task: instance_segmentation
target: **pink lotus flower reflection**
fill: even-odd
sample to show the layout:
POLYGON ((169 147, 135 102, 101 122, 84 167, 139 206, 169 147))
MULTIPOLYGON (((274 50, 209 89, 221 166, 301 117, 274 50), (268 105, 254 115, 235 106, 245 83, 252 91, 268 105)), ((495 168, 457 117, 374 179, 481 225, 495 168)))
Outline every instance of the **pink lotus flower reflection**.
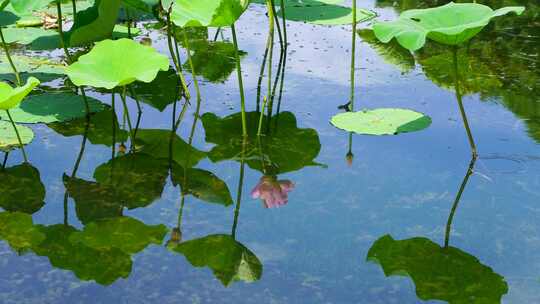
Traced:
POLYGON ((266 208, 272 208, 281 206, 287 204, 288 200, 288 193, 294 189, 294 183, 289 180, 279 180, 279 182, 275 176, 263 176, 255 187, 252 191, 251 194, 254 199, 260 198, 263 202, 266 208))

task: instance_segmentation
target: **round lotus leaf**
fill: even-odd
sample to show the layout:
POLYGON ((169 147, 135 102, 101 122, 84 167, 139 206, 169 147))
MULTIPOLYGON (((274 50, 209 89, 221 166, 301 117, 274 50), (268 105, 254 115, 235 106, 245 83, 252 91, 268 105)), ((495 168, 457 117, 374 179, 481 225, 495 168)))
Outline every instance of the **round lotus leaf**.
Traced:
POLYGON ((13 88, 8 84, 4 82, 0 82, 0 110, 8 110, 18 105, 34 88, 40 84, 39 80, 31 76, 27 81, 25 85, 21 87, 17 87, 13 88))
POLYGON ((143 45, 130 39, 121 39, 117 40, 106 40, 96 43, 95 47, 87 54, 79 57, 78 61, 67 67, 66 73, 72 82, 78 86, 90 86, 99 88, 112 89, 116 87, 127 85, 137 80, 148 83, 155 79, 159 71, 167 71, 169 68, 169 59, 151 47, 143 45))
POLYGON ((418 112, 406 109, 392 108, 383 108, 368 111, 350 112, 343 113, 336 115, 331 119, 331 123, 338 128, 350 132, 354 132, 359 134, 374 135, 395 135, 400 133, 411 132, 422 130, 430 126, 432 121, 430 117, 418 112))
MULTIPOLYGON (((0 151, 7 152, 21 147, 19 143, 15 132, 11 123, 4 121, 0 121, 0 151)), ((34 136, 33 131, 29 128, 21 125, 17 125, 17 129, 21 138, 23 145, 27 145, 33 140, 34 136)))
POLYGON ((504 15, 513 12, 520 15, 525 9, 524 7, 505 7, 494 11, 490 7, 475 3, 451 3, 438 7, 426 9, 416 9, 404 11, 397 20, 389 22, 382 22, 374 24, 373 29, 378 39, 385 43, 395 38, 404 47, 412 51, 417 50, 423 47, 427 38, 446 45, 458 45, 469 40, 482 30, 490 21, 492 18, 504 15))
POLYGON ((249 0, 199 0, 195 1, 191 0, 176 0, 172 6, 171 19, 176 26, 183 27, 220 27, 232 25, 243 13, 246 9, 249 3, 249 0))
MULTIPOLYGON (((337 5, 329 4, 311 6, 310 4, 303 6, 294 6, 286 7, 285 15, 288 20, 304 22, 321 25, 338 25, 353 24, 353 11, 351 8, 337 5)), ((356 19, 357 23, 368 21, 376 17, 376 13, 365 9, 357 8, 356 11, 356 19)), ((277 13, 280 17, 282 14, 282 9, 277 13)))
MULTIPOLYGON (((66 121, 86 116, 86 108, 84 100, 82 96, 71 93, 44 93, 46 94, 33 95, 29 97, 17 107, 13 108, 10 112, 14 120, 19 123, 48 123, 66 121)), ((87 97, 91 113, 102 111, 108 106, 93 98, 87 97)), ((7 116, 5 112, 3 114, 0 110, 0 119, 6 120, 7 116)))

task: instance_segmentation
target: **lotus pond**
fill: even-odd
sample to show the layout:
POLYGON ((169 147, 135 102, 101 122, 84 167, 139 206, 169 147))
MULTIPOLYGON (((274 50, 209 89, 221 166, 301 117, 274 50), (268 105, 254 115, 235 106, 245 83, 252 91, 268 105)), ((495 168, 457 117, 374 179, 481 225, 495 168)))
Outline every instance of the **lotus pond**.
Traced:
POLYGON ((432 0, 377 0, 353 1, 327 0, 198 0, 97 0, 93 1, 5 0, 0 1, 1 48, 0 62, 0 303, 525 303, 540 303, 540 6, 537 0, 482 0, 466 4, 432 0))

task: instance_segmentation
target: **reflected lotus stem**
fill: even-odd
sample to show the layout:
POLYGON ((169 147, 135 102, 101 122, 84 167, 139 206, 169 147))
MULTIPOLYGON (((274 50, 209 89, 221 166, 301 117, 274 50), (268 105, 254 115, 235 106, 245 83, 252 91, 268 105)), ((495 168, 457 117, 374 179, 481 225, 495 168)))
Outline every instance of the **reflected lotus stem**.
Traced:
POLYGON ((128 106, 127 108, 126 95, 126 86, 124 86, 121 94, 120 94, 124 110, 125 114, 126 116, 127 114, 127 121, 131 137, 132 146, 132 150, 133 149, 135 137, 135 134, 133 130, 131 121, 128 106))
POLYGON ((260 110, 260 114, 258 126, 258 130, 257 135, 260 136, 262 135, 262 126, 264 115, 264 111, 266 107, 267 103, 267 98, 266 95, 263 99, 263 106, 261 112, 260 110))
POLYGON ((9 156, 9 152, 5 152, 4 155, 4 159, 2 163, 2 169, 5 169, 9 156))
POLYGON ((237 75, 239 84, 241 103, 242 128, 244 137, 248 137, 247 128, 246 116, 245 105, 245 97, 242 77, 242 73, 239 54, 236 32, 234 22, 231 26, 234 46, 235 46, 235 54, 237 71, 237 75))
POLYGON ((192 75, 194 85, 196 92, 197 99, 197 103, 200 103, 201 99, 201 95, 198 80, 196 74, 195 67, 192 60, 190 47, 189 44, 188 38, 185 30, 183 30, 183 35, 184 45, 186 49, 188 60, 190 67, 192 75))
POLYGON ((7 59, 14 73, 16 79, 17 85, 17 86, 21 86, 22 84, 19 72, 18 71, 15 66, 15 65, 11 58, 8 46, 6 42, 3 33, 1 25, 0 28, 0 37, 2 44, 3 47, 6 54, 7 59))
POLYGON ((10 110, 5 110, 8 116, 14 130, 22 152, 25 164, 26 163, 28 163, 28 160, 20 135, 15 123, 9 111, 10 110))
POLYGON ((115 104, 115 95, 114 88, 111 93, 111 100, 112 120, 112 159, 114 160, 116 152, 115 150, 116 148, 116 127, 117 127, 115 123, 116 119, 115 104))

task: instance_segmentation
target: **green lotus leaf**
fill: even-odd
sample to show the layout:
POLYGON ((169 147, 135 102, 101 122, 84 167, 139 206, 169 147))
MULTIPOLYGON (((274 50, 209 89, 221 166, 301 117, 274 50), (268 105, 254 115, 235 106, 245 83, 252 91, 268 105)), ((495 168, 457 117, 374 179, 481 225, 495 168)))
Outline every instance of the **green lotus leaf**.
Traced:
POLYGON ((176 245, 169 245, 169 250, 183 254, 194 267, 209 267, 224 286, 229 286, 232 282, 239 281, 243 281, 247 283, 254 282, 261 278, 262 270, 262 264, 253 252, 237 241, 230 236, 218 234, 207 236, 203 238, 192 240, 176 245))
POLYGON ((383 108, 366 111, 348 112, 338 114, 331 118, 331 123, 336 127, 343 130, 360 134, 373 135, 395 135, 401 133, 420 131, 430 126, 432 121, 431 118, 421 113, 406 109, 392 108, 383 108))
MULTIPOLYGON (((267 117, 263 117, 263 124, 266 136, 258 137, 257 132, 260 113, 256 112, 248 112, 246 115, 248 135, 245 151, 246 161, 250 168, 266 173, 275 175, 299 170, 305 167, 319 165, 314 161, 321 149, 320 139, 315 129, 299 128, 294 114, 290 112, 283 112, 268 121, 267 117)), ((205 113, 201 118, 206 135, 206 142, 217 144, 208 154, 211 161, 218 162, 231 159, 238 161, 242 160, 243 140, 241 118, 241 112, 222 118, 212 113, 205 113)))
POLYGON ((131 209, 148 206, 157 199, 161 197, 168 175, 168 162, 161 159, 158 159, 143 153, 134 153, 118 157, 96 168, 94 172, 94 177, 101 186, 105 186, 113 191, 113 197, 117 204, 124 206, 131 209))
POLYGON ((160 245, 162 242, 167 232, 166 226, 162 225, 149 226, 138 220, 128 217, 117 217, 94 222, 86 225, 83 231, 73 233, 69 238, 72 243, 80 243, 97 250, 116 248, 128 254, 133 254, 141 251, 149 245, 154 244, 160 245))
POLYGON ((10 247, 17 251, 24 251, 29 249, 40 243, 45 239, 45 235, 36 228, 33 223, 32 216, 28 214, 19 212, 2 212, 0 215, 0 238, 8 243, 10 247))
POLYGON ((118 40, 106 40, 96 43, 95 47, 87 54, 83 55, 74 63, 66 69, 66 73, 72 82, 78 86, 88 86, 109 89, 130 84, 137 80, 148 83, 155 79, 160 70, 165 71, 169 69, 169 60, 166 56, 159 54, 156 50, 151 47, 145 46, 129 39, 120 39, 118 40))
MULTIPOLYGON (((338 25, 353 24, 353 12, 351 8, 332 4, 312 5, 307 4, 300 6, 292 6, 286 7, 286 12, 285 16, 287 20, 304 22, 321 25, 338 25)), ((359 23, 368 21, 376 17, 376 13, 365 9, 357 8, 356 11, 356 22, 359 23)), ((278 16, 282 16, 282 9, 277 12, 278 16)))
POLYGON ((386 276, 399 275, 405 275, 410 277, 416 286, 416 293, 419 298, 425 301, 432 300, 438 300, 450 303, 501 303, 501 297, 508 292, 508 287, 502 276, 496 273, 489 267, 482 264, 477 258, 454 247, 442 247, 428 239, 419 237, 402 240, 395 240, 389 235, 385 235, 376 241, 368 252, 367 259, 381 265, 386 276))
POLYGON ((53 267, 72 271, 79 280, 89 281, 93 280, 102 285, 109 285, 121 278, 127 278, 131 272, 132 266, 132 262, 130 256, 119 249, 115 248, 106 248, 97 250, 80 243, 72 243, 69 239, 73 234, 78 232, 74 227, 61 224, 50 226, 38 226, 39 231, 45 235, 45 239, 39 244, 32 247, 32 251, 38 255, 47 257, 53 267))
POLYGON ((122 216, 123 208, 122 201, 116 198, 117 196, 113 186, 105 185, 98 183, 77 178, 72 178, 64 174, 63 179, 64 185, 68 194, 74 200, 77 217, 83 224, 88 224, 88 223, 103 219, 122 216))
MULTIPOLYGON (((20 74, 20 75, 24 82, 33 77, 39 78, 41 82, 47 82, 62 77, 63 75, 64 66, 60 63, 47 58, 42 57, 35 55, 30 56, 16 55, 11 55, 12 59, 20 74)), ((0 55, 0 80, 8 80, 15 84, 16 81, 12 69, 7 59, 4 55, 0 55)))
POLYGON ((78 11, 75 18, 75 22, 70 30, 65 35, 66 44, 72 47, 86 45, 93 42, 109 38, 111 38, 117 19, 121 3, 121 0, 96 0, 93 6, 84 10, 78 11))
MULTIPOLYGON (((53 29, 45 29, 41 27, 10 27, 3 30, 6 42, 23 45, 30 50, 52 50, 61 48, 59 36, 57 30, 53 29)), ((112 34, 113 39, 127 38, 128 34, 127 27, 119 24, 114 26, 112 34)), ((111 37, 111 33, 104 37, 100 37, 101 39, 94 37, 87 37, 88 40, 100 40, 111 37)), ((132 27, 131 32, 132 37, 140 34, 140 30, 132 27)), ((65 45, 70 46, 67 41, 65 45)), ((62 67, 62 74, 63 72, 63 65, 62 67)))
MULTIPOLYGON (((18 139, 11 123, 4 121, 0 121, 0 151, 8 152, 16 149, 20 148, 20 145, 18 139)), ((18 131, 23 145, 31 143, 34 138, 34 134, 32 130, 26 126, 16 125, 18 131)))
POLYGON ((51 123, 46 126, 65 137, 82 136, 86 133, 87 138, 89 142, 95 145, 99 145, 112 146, 113 142, 113 134, 112 126, 115 125, 115 139, 116 143, 124 142, 128 140, 129 135, 128 131, 121 129, 119 126, 116 115, 111 108, 106 108, 105 110, 91 114, 89 121, 88 122, 86 117, 68 121, 51 123))
POLYGON ((19 13, 29 13, 33 11, 38 10, 45 7, 55 0, 9 0, 14 10, 19 13))
POLYGON ((404 11, 396 21, 384 22, 375 23, 373 27, 376 37, 384 43, 388 42, 394 38, 404 47, 412 51, 418 50, 424 46, 427 38, 446 45, 458 45, 469 40, 477 34, 489 23, 492 18, 504 15, 513 12, 520 15, 525 9, 524 7, 506 7, 493 11, 490 7, 475 3, 451 3, 438 7, 426 9, 416 9, 404 11))
POLYGON ((45 187, 41 181, 40 174, 38 170, 29 164, 27 163, 4 169, 0 169, 0 207, 7 211, 14 212, 20 212, 30 214, 36 213, 38 211, 45 205, 45 187))
POLYGON ((196 166, 199 162, 207 156, 206 153, 195 148, 187 143, 175 133, 168 130, 154 129, 143 129, 138 131, 136 139, 136 143, 139 152, 153 157, 158 159, 169 160, 169 158, 181 166, 190 167, 196 166))
POLYGON ((180 27, 220 27, 229 26, 236 22, 246 9, 249 4, 249 0, 200 0, 196 1, 188 0, 176 0, 173 4, 171 14, 171 19, 174 24, 180 27))
MULTIPOLYGON (((49 123, 62 121, 66 121, 86 116, 86 108, 84 100, 82 96, 71 93, 44 93, 30 96, 20 105, 10 111, 14 121, 21 123, 26 123, 30 124, 37 123, 49 123)), ((87 97, 91 114, 108 108, 108 106, 93 98, 87 97)), ((0 118, 5 120, 8 119, 6 113, 0 112, 0 118)))
POLYGON ((9 110, 19 105, 22 101, 34 88, 40 84, 39 80, 31 76, 27 81, 25 85, 21 87, 17 87, 13 88, 8 84, 4 82, 0 82, 0 110, 9 110))
POLYGON ((232 205, 233 201, 229 190, 226 183, 210 172, 205 170, 194 168, 184 168, 173 162, 171 173, 171 178, 174 185, 179 185, 184 194, 190 194, 199 199, 206 202, 220 204, 227 206, 232 205))

